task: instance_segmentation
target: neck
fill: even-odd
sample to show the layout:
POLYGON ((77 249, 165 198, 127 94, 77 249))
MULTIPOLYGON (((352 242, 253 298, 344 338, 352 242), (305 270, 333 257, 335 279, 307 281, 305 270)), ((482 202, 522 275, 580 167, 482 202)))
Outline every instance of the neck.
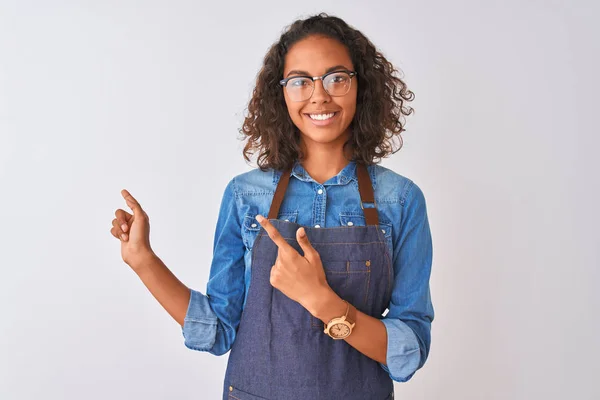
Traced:
POLYGON ((337 175, 350 161, 351 154, 349 150, 344 154, 342 145, 345 139, 338 143, 310 143, 304 142, 305 159, 300 160, 303 167, 314 180, 322 184, 332 177, 337 175))

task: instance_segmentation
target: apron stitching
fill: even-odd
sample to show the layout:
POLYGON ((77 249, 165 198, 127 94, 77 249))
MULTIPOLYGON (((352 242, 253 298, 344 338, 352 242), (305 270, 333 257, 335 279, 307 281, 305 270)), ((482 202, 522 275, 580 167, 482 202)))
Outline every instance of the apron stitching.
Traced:
POLYGON ((371 273, 370 268, 369 268, 368 272, 365 295, 364 302, 364 304, 365 310, 368 303, 367 301, 370 287, 370 277, 371 273))
MULTIPOLYGON (((345 279, 343 288, 344 290, 346 289, 348 285, 349 275, 349 271, 346 271, 345 276, 346 274, 346 279, 345 279)), ((347 264, 348 266, 348 263, 347 264)), ((343 275, 343 272, 342 273, 343 275)))
MULTIPOLYGON (((348 244, 364 245, 375 244, 380 244, 383 242, 377 241, 374 241, 370 242, 327 242, 329 243, 321 242, 311 242, 311 244, 316 245, 320 245, 324 246, 327 245, 348 244)), ((289 237, 285 237, 282 235, 284 239, 292 241, 297 242, 294 238, 289 237)), ((256 238, 263 236, 269 236, 266 234, 259 234, 256 238)))
MULTIPOLYGON (((334 274, 343 275, 356 273, 359 274, 365 274, 370 272, 368 271, 347 271, 349 272, 343 271, 329 271, 326 273, 330 274, 334 274)), ((361 261, 363 260, 359 260, 359 262, 361 261)))

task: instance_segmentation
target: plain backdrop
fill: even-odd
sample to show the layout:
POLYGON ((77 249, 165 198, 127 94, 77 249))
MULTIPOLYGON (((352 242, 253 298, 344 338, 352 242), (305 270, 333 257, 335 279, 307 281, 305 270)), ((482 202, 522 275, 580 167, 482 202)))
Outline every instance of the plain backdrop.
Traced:
POLYGON ((0 1, 0 399, 219 399, 227 358, 186 349, 180 328, 121 259, 119 241, 109 233, 116 208, 128 209, 119 191, 127 188, 150 215, 152 248, 185 284, 205 293, 218 208, 226 184, 233 176, 255 167, 243 161, 238 131, 265 52, 293 20, 323 11, 339 16, 367 35, 398 69, 415 96, 414 114, 407 118, 403 149, 381 164, 417 182, 426 196, 434 247, 431 287, 435 314, 429 360, 407 384, 395 383, 397 399, 581 399, 598 399, 600 274, 598 233, 600 189, 598 147, 599 40, 597 1, 447 1, 424 2, 392 1, 213 2, 175 1, 0 1))

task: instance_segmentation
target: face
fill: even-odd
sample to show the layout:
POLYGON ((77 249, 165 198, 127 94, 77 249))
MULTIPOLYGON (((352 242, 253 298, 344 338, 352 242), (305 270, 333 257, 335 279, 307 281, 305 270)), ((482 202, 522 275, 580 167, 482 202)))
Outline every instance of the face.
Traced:
MULTIPOLYGON (((286 88, 282 87, 288 111, 293 122, 301 133, 301 139, 306 145, 317 144, 336 144, 343 145, 349 136, 349 126, 354 116, 356 109, 357 87, 357 77, 353 76, 350 81, 350 90, 344 96, 331 96, 325 90, 321 80, 315 80, 313 94, 309 99, 302 101, 292 101, 286 88), (334 113, 333 117, 325 120, 313 120, 310 115, 334 113)), ((283 78, 302 75, 315 76, 321 76, 335 67, 335 70, 354 70, 349 53, 346 47, 337 40, 320 36, 310 36, 298 42, 291 47, 285 57, 283 78)))

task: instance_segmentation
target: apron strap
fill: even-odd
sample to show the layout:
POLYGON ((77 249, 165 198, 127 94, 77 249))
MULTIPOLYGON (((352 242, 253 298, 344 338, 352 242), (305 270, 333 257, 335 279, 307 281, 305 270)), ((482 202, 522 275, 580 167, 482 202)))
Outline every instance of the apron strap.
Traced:
POLYGON ((366 221, 366 225, 379 225, 378 215, 372 183, 367 169, 365 165, 361 163, 362 164, 357 164, 357 169, 356 171, 358 179, 359 191, 361 199, 361 207, 365 216, 366 221), (373 203, 374 207, 372 208, 364 208, 363 203, 373 203))
MULTIPOLYGON (((365 165, 361 163, 357 163, 357 170, 356 170, 358 181, 359 191, 361 199, 361 208, 365 216, 366 225, 379 225, 378 214, 374 197, 374 193, 371 180, 367 169, 365 165), (374 208, 364 208, 363 203, 374 203, 374 208)), ((282 201, 288 186, 291 173, 291 168, 288 168, 282 173, 274 194, 268 216, 268 219, 277 219, 282 201)))
POLYGON ((277 219, 282 201, 288 186, 289 181, 291 174, 291 168, 287 168, 282 174, 280 178, 273 197, 268 216, 268 219, 277 219))

